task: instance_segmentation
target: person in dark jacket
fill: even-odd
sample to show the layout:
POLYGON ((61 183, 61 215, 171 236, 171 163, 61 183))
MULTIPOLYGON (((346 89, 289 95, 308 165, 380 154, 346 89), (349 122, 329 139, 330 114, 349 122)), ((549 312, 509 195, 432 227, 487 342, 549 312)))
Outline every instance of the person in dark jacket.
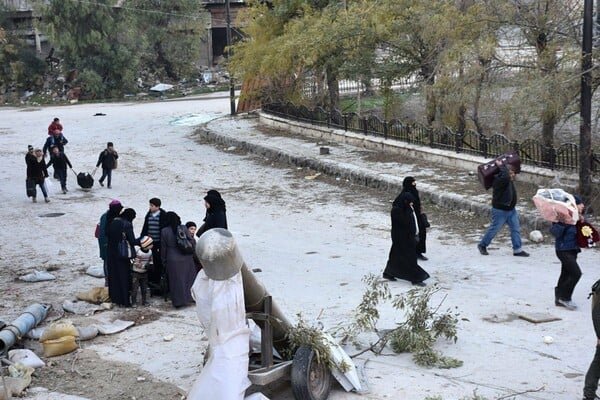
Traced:
MULTIPOLYGON (((50 202, 45 185, 45 180, 48 176, 47 168, 44 159, 42 149, 37 148, 32 152, 29 150, 25 157, 27 168, 27 179, 33 181, 35 185, 39 185, 44 197, 46 203, 50 202)), ((32 202, 36 203, 37 188, 36 193, 32 197, 32 202)))
POLYGON ((394 201, 391 212, 391 230, 392 244, 387 263, 383 274, 383 278, 393 281, 397 278, 409 281, 417 286, 423 286, 427 285, 423 282, 431 276, 417 264, 417 253, 416 249, 419 231, 417 220, 413 207, 415 200, 414 195, 403 190, 394 201))
POLYGON ((108 274, 106 262, 107 256, 107 228, 115 217, 119 215, 123 208, 123 207, 120 201, 115 199, 110 202, 108 210, 102 214, 98 223, 98 235, 97 237, 99 249, 99 256, 103 261, 103 267, 105 278, 105 286, 108 286, 108 274))
POLYGON ((592 288, 592 321, 597 340, 595 354, 591 363, 585 376, 583 393, 584 395, 583 400, 597 400, 596 392, 598 387, 598 383, 600 379, 600 295, 598 291, 597 285, 600 284, 600 280, 598 280, 592 288))
POLYGON ((162 264, 161 249, 161 231, 166 225, 166 211, 161 208, 161 200, 158 198, 151 198, 149 201, 149 210, 146 214, 140 237, 145 236, 150 236, 153 240, 152 254, 153 260, 153 265, 152 269, 148 271, 148 281, 151 288, 151 294, 160 294, 161 280, 164 273, 164 268, 162 264))
POLYGON ((119 216, 113 219, 108 227, 107 236, 107 264, 109 295, 112 303, 126 307, 131 307, 130 291, 131 283, 131 259, 120 257, 118 249, 119 242, 125 237, 131 246, 140 246, 140 240, 134 236, 132 222, 136 216, 135 210, 128 208, 121 212, 119 216))
POLYGON ((118 154, 114 148, 113 142, 108 142, 106 149, 100 152, 96 167, 102 166, 102 175, 98 182, 102 186, 104 186, 103 181, 107 178, 107 188, 111 189, 112 170, 116 168, 117 164, 118 154))
POLYGON ((487 248, 493 239, 505 224, 509 226, 513 251, 513 256, 528 257, 530 254, 523 250, 520 233, 520 225, 517 211, 515 207, 517 200, 517 193, 514 184, 514 180, 516 173, 513 165, 505 165, 498 159, 495 164, 499 167, 499 171, 494 177, 493 184, 492 213, 492 221, 490 226, 479 243, 477 248, 482 255, 489 255, 487 248))
POLYGON ((72 168, 70 161, 64 152, 61 152, 57 146, 52 148, 52 153, 50 157, 50 161, 48 162, 47 167, 53 164, 55 172, 58 176, 63 194, 65 194, 68 192, 67 185, 67 167, 72 168))
POLYGON ((409 176, 404 179, 402 185, 403 187, 402 192, 407 192, 412 194, 414 198, 413 207, 415 214, 417 217, 419 232, 418 238, 419 238, 416 248, 417 254, 417 259, 425 261, 429 259, 423 254, 426 253, 426 230, 427 226, 426 222, 426 218, 423 211, 420 199, 419 193, 416 187, 416 181, 414 177, 409 176))
POLYGON ((204 198, 205 202, 206 212, 203 225, 196 231, 196 236, 199 237, 208 230, 214 228, 220 228, 227 229, 226 206, 225 202, 222 198, 220 193, 217 190, 211 189, 204 198))
POLYGON ((193 240, 188 228, 181 224, 180 217, 174 212, 170 211, 166 213, 166 226, 161 229, 161 251, 162 263, 167 273, 169 288, 169 293, 173 306, 177 308, 193 304, 193 299, 191 295, 191 288, 196 277, 197 272, 193 254, 184 254, 179 248, 176 243, 177 233, 178 227, 181 227, 188 239, 193 240))
MULTIPOLYGON (((576 304, 572 302, 572 293, 582 274, 577 262, 577 256, 581 251, 577 241, 577 225, 565 224, 565 216, 561 214, 558 215, 559 222, 553 223, 550 232, 555 238, 555 250, 557 257, 561 263, 561 272, 555 290, 555 305, 566 308, 570 310, 577 310, 576 304)), ((583 214, 584 205, 581 196, 574 196, 576 201, 580 220, 584 220, 583 214)))
MULTIPOLYGON (((48 136, 45 143, 43 147, 43 155, 45 159, 49 151, 52 151, 52 147, 58 147, 60 152, 64 152, 64 146, 69 142, 60 131, 54 131, 53 134, 48 136)), ((55 179, 59 179, 59 176, 56 167, 54 169, 53 176, 55 179)))

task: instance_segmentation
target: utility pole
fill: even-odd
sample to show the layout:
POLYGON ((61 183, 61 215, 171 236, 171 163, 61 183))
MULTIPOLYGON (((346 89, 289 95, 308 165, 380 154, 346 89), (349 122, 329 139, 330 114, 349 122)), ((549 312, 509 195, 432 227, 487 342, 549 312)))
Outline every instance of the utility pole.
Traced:
POLYGON ((579 150, 580 164, 579 183, 581 195, 583 196, 585 204, 588 204, 591 199, 591 166, 592 161, 591 138, 591 105, 592 95, 591 84, 592 54, 593 8, 593 4, 592 0, 584 0, 583 24, 582 47, 582 63, 580 117, 580 137, 579 150))
POLYGON ((226 0, 226 32, 227 50, 227 54, 229 73, 230 99, 230 111, 231 115, 236 115, 235 100, 235 91, 234 84, 230 62, 232 39, 231 35, 230 16, 230 0, 226 0))

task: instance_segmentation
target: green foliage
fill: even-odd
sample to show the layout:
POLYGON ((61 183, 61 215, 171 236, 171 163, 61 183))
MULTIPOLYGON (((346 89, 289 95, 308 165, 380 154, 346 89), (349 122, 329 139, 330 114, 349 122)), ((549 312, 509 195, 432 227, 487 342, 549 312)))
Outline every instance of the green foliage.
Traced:
POLYGON ((357 336, 363 332, 368 332, 376 330, 376 324, 380 317, 378 307, 382 301, 386 301, 391 299, 391 294, 388 285, 372 273, 363 277, 361 281, 366 284, 367 288, 363 294, 361 301, 353 313, 353 321, 349 325, 340 327, 336 334, 342 338, 341 341, 343 343, 356 340, 357 336))
POLYGON ((34 51, 28 47, 26 43, 12 33, 14 28, 6 17, 6 11, 0 7, 0 94, 10 89, 22 90, 25 89, 32 89, 41 85, 41 80, 45 66, 43 62, 36 57, 34 51))
MULTIPOLYGON (((463 362, 457 359, 444 356, 432 348, 440 337, 457 342, 458 313, 448 310, 443 313, 438 312, 441 304, 434 308, 429 305, 433 295, 440 291, 435 285, 424 288, 415 288, 393 298, 392 304, 395 309, 405 312, 405 321, 401 323, 395 328, 381 335, 379 341, 371 345, 370 349, 376 353, 380 353, 388 342, 396 353, 408 352, 413 353, 413 359, 418 365, 442 368, 454 368, 462 366, 463 362)), ((339 327, 334 334, 341 337, 341 343, 356 340, 357 336, 364 332, 377 331, 376 325, 380 317, 378 309, 382 301, 390 300, 391 296, 387 283, 371 274, 364 277, 363 281, 367 286, 360 303, 354 312, 353 320, 349 325, 339 327)))
POLYGON ((319 363, 324 362, 330 369, 334 365, 332 359, 331 361, 329 350, 323 337, 322 329, 308 324, 299 312, 297 315, 298 321, 296 325, 292 327, 287 331, 286 336, 290 344, 289 354, 285 355, 287 359, 291 358, 296 349, 301 346, 308 346, 313 350, 319 363))
POLYGON ((85 69, 80 73, 78 78, 82 88, 82 99, 91 99, 89 100, 97 99, 102 97, 104 93, 104 86, 102 81, 102 77, 94 71, 89 69, 85 69))
POLYGON ((405 294, 397 296, 393 302, 394 307, 405 311, 405 321, 399 324, 390 334, 390 343, 394 351, 399 353, 406 352, 413 352, 413 360, 419 365, 443 368, 453 368, 462 366, 462 361, 452 358, 443 356, 432 348, 439 336, 457 342, 457 332, 458 314, 449 310, 443 313, 438 313, 439 306, 434 309, 429 304, 434 293, 440 291, 434 286, 430 286, 423 289, 411 289, 405 294))
POLYGON ((88 70, 93 71, 101 77, 104 88, 102 96, 113 96, 131 90, 135 85, 134 79, 139 63, 140 50, 142 41, 133 28, 132 24, 133 14, 127 9, 116 9, 112 7, 112 1, 102 0, 93 3, 50 0, 41 7, 43 26, 42 30, 49 33, 51 41, 57 48, 57 54, 62 61, 65 70, 76 69, 80 71, 88 70))
POLYGON ((177 80, 184 78, 190 79, 197 76, 197 70, 196 61, 199 57, 201 48, 207 32, 206 27, 210 18, 207 12, 202 12, 197 0, 173 0, 169 1, 145 0, 135 0, 128 2, 128 6, 137 9, 135 22, 136 26, 136 34, 143 36, 145 45, 142 55, 142 64, 162 77, 177 80))

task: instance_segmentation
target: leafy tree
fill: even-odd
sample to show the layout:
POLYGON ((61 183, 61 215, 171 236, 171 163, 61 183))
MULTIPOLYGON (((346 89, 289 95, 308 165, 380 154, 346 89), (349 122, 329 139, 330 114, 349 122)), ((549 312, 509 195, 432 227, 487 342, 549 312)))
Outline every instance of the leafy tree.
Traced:
POLYGON ((10 90, 28 89, 31 90, 41 86, 42 77, 44 72, 45 66, 44 62, 37 58, 34 51, 21 39, 11 33, 14 28, 11 24, 6 11, 0 5, 0 94, 10 90))
POLYGON ((434 0, 426 2, 418 0, 382 0, 375 10, 381 40, 380 45, 385 51, 383 62, 389 77, 398 77, 418 74, 423 80, 425 84, 424 91, 426 102, 426 119, 428 124, 434 123, 438 101, 432 87, 436 81, 441 54, 448 46, 448 25, 446 15, 450 14, 454 15, 455 4, 450 0, 434 0))
POLYGON ((518 68, 521 72, 514 76, 511 83, 515 89, 511 102, 510 112, 515 116, 515 122, 523 127, 541 129, 541 139, 545 149, 543 157, 545 161, 551 160, 548 150, 554 143, 555 129, 558 123, 577 109, 580 84, 581 35, 580 31, 581 11, 579 4, 564 0, 538 0, 532 1, 520 0, 500 3, 496 5, 498 14, 505 16, 505 33, 512 35, 512 39, 515 43, 515 49, 526 56, 519 59, 507 59, 504 63, 512 68, 518 68))
POLYGON ((365 21, 365 15, 358 6, 367 1, 359 1, 346 4, 338 1, 275 0, 270 7, 260 2, 252 3, 244 14, 242 25, 246 26, 247 37, 235 45, 232 60, 232 67, 236 75, 261 81, 260 89, 245 95, 258 97, 264 100, 287 100, 297 102, 308 102, 312 100, 318 104, 327 104, 330 109, 339 107, 338 79, 345 76, 367 79, 371 74, 375 48, 372 34, 368 34, 369 20, 365 21), (304 85, 307 80, 313 80, 316 91, 311 99, 304 98, 304 85), (355 12, 348 11, 345 6, 356 7, 355 12))
POLYGON ((197 67, 195 62, 199 57, 202 45, 200 37, 206 34, 206 27, 209 17, 206 12, 202 12, 197 0, 173 0, 169 1, 153 0, 134 0, 126 4, 135 10, 137 32, 146 38, 147 46, 143 53, 142 64, 160 75, 176 80, 197 75, 197 67))
POLYGON ((93 2, 50 0, 41 6, 41 12, 43 24, 43 30, 48 33, 51 41, 57 49, 57 53, 65 68, 92 71, 100 77, 104 86, 103 96, 114 96, 134 88, 136 73, 139 63, 140 50, 143 43, 140 36, 136 33, 130 9, 113 7, 113 1, 103 0, 93 2))

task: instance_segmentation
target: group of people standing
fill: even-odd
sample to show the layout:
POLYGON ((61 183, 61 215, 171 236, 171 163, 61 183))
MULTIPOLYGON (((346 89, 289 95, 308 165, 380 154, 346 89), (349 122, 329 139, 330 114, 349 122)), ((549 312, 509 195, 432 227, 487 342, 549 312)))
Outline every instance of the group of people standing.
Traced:
MULTIPOLYGON (((68 193, 67 180, 67 167, 73 169, 71 162, 65 153, 65 147, 68 143, 67 139, 63 134, 63 127, 59 118, 54 118, 48 128, 48 136, 42 148, 35 148, 29 144, 25 159, 27 170, 27 196, 32 198, 32 202, 37 202, 37 186, 39 186, 46 202, 50 202, 48 189, 45 179, 49 177, 48 172, 48 167, 53 166, 53 177, 59 181, 61 186, 61 190, 63 194, 68 193), (45 161, 48 156, 49 153, 49 162, 45 161)), ((118 154, 115 149, 112 142, 108 142, 106 149, 100 152, 96 167, 102 166, 102 176, 99 181, 100 185, 104 187, 103 182, 107 178, 107 187, 111 189, 112 170, 116 168, 117 164, 118 154)))
POLYGON ((183 225, 179 215, 173 211, 164 211, 160 198, 151 198, 140 235, 136 237, 133 231, 133 221, 136 216, 135 210, 123 207, 119 200, 113 200, 109 205, 109 209, 102 215, 98 224, 98 243, 101 257, 104 262, 105 275, 111 301, 118 306, 129 307, 137 305, 137 292, 139 287, 141 294, 141 305, 147 304, 147 291, 152 295, 165 295, 167 290, 173 306, 179 308, 193 304, 191 289, 197 273, 203 267, 194 252, 184 252, 178 243, 178 235, 184 234, 186 239, 195 246, 196 238, 211 228, 227 228, 226 205, 219 192, 210 189, 204 198, 206 211, 203 223, 199 228, 192 220, 183 225), (124 257, 119 254, 119 244, 125 238, 130 245, 139 247, 135 258, 124 257))

